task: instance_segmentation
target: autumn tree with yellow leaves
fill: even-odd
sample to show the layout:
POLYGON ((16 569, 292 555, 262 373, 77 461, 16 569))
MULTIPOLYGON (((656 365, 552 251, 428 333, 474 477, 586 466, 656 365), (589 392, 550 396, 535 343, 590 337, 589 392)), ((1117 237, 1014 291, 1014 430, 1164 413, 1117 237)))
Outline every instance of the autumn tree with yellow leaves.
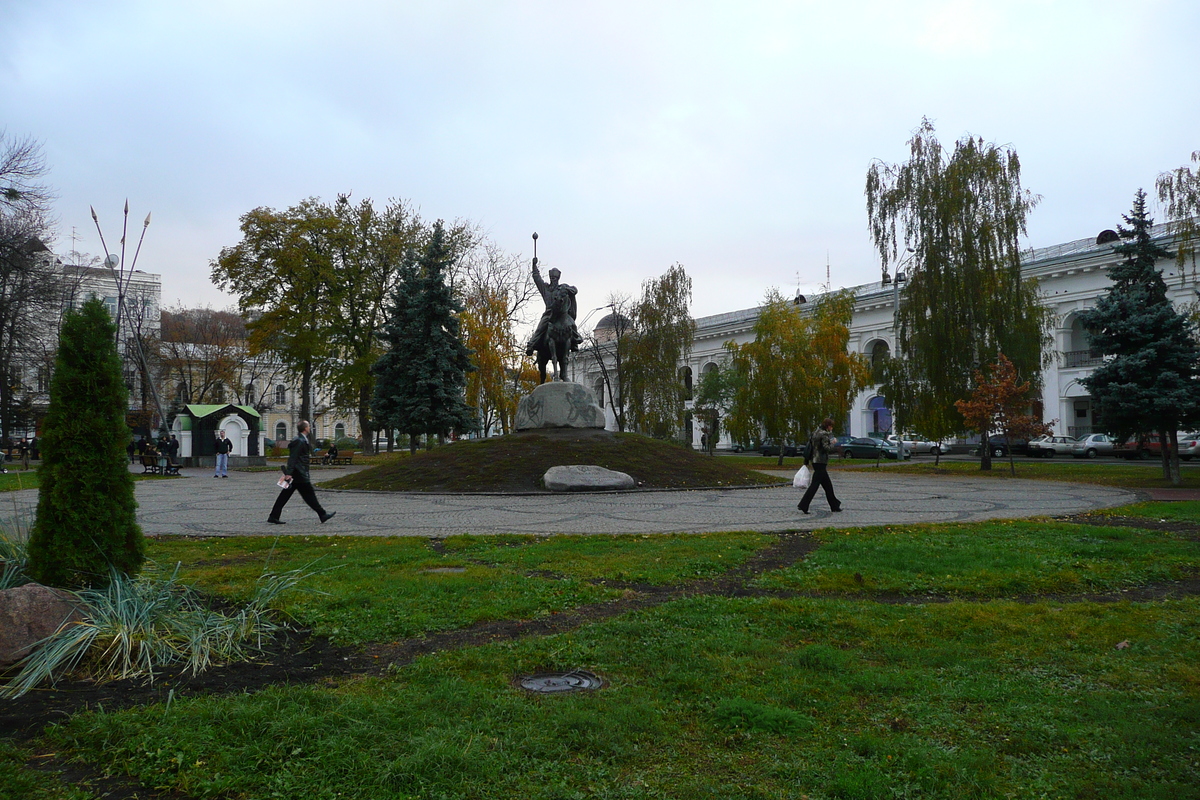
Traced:
POLYGON ((754 340, 744 344, 726 343, 731 366, 740 376, 726 425, 734 440, 751 441, 765 437, 782 442, 803 443, 823 418, 844 420, 856 395, 871 384, 871 368, 865 356, 847 349, 855 296, 849 291, 830 292, 819 297, 808 307, 783 298, 774 288, 767 295, 754 328, 754 340))

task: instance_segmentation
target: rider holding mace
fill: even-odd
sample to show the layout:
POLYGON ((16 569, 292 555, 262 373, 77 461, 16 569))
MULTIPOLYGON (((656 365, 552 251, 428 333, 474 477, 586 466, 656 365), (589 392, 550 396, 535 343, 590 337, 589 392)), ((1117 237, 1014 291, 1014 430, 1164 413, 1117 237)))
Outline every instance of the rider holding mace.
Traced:
POLYGON ((577 314, 576 287, 559 283, 560 271, 556 268, 551 268, 548 273, 550 279, 548 285, 543 279, 538 269, 538 259, 536 255, 537 234, 534 234, 535 255, 532 260, 532 277, 545 303, 546 308, 540 319, 537 327, 526 348, 526 355, 532 356, 537 351, 541 378, 545 382, 545 364, 547 360, 555 360, 560 381, 565 379, 566 357, 569 352, 576 351, 583 340, 576 326, 575 319, 577 314))

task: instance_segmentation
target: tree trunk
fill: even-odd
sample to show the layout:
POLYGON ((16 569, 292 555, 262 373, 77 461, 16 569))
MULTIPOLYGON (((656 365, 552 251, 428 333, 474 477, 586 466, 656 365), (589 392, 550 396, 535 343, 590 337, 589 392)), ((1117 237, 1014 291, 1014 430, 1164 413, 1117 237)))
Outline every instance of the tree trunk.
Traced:
POLYGON ((984 430, 980 432, 981 436, 980 452, 981 454, 981 471, 990 471, 992 467, 990 447, 990 430, 984 430))
POLYGON ((370 416, 370 388, 362 385, 359 389, 359 396, 358 411, 360 435, 363 442, 364 453, 368 455, 373 454, 376 450, 372 433, 372 428, 370 416))
POLYGON ((1181 485, 1182 481, 1181 467, 1178 454, 1177 431, 1173 429, 1169 432, 1159 431, 1160 447, 1164 479, 1169 481, 1176 486, 1181 485))
POLYGON ((300 413, 301 419, 313 424, 311 413, 311 396, 313 372, 313 365, 311 360, 305 362, 302 370, 301 385, 302 395, 300 413))

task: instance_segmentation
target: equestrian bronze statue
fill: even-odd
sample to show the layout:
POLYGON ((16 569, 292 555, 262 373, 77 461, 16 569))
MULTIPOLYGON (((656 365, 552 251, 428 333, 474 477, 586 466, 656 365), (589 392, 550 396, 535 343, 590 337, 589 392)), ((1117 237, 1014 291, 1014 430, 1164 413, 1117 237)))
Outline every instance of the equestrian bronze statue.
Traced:
POLYGON ((539 271, 536 250, 537 233, 533 234, 535 253, 532 262, 532 275, 546 306, 537 327, 526 348, 526 355, 531 356, 535 354, 540 378, 539 383, 545 383, 547 379, 546 364, 553 361, 558 381, 565 381, 569 354, 577 349, 582 340, 575 323, 577 314, 576 287, 559 283, 560 271, 554 267, 548 271, 549 283, 544 281, 539 271))

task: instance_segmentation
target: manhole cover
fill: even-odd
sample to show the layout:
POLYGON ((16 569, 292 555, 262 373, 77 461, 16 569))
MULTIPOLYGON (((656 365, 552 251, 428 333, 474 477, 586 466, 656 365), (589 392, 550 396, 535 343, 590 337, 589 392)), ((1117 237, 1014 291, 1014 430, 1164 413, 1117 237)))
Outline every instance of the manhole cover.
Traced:
POLYGON ((601 688, 604 684, 601 678, 590 672, 583 670, 574 670, 567 672, 547 672, 524 676, 520 676, 514 681, 517 686, 531 692, 550 694, 579 691, 594 690, 601 688))

